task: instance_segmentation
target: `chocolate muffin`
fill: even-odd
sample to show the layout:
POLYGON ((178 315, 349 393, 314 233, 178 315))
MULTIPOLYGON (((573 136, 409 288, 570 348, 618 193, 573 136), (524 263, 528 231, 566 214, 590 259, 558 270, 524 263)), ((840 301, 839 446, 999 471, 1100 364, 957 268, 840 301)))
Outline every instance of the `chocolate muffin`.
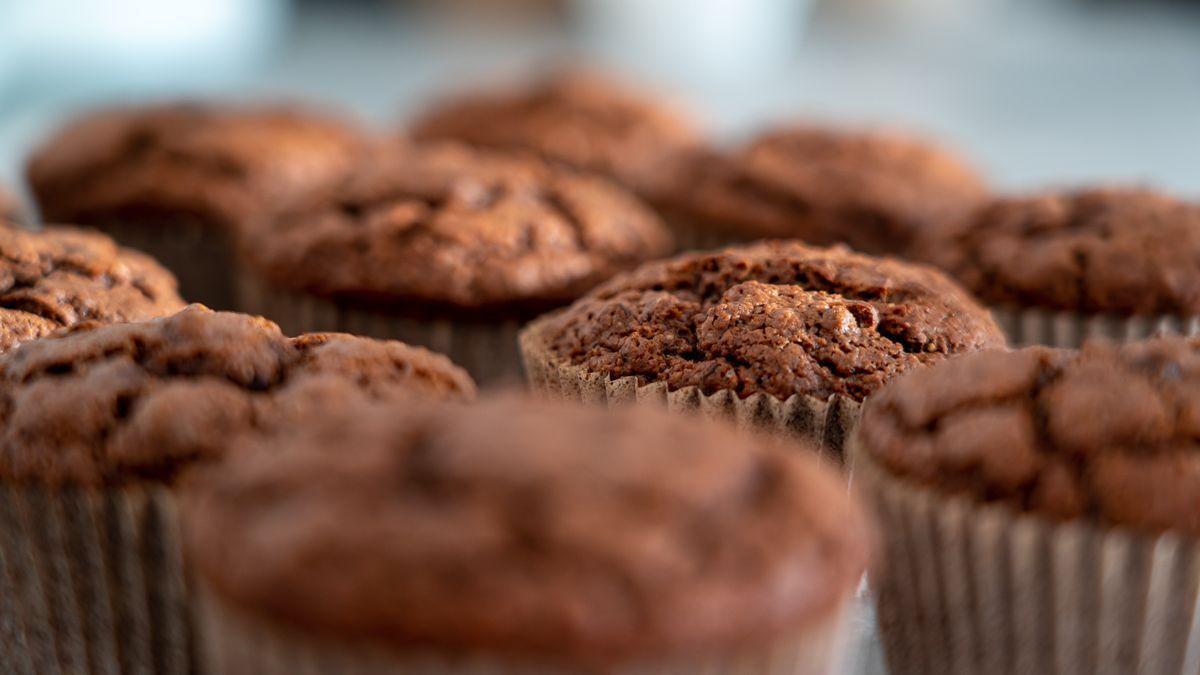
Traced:
POLYGON ((274 438, 252 439, 222 466, 191 485, 185 499, 188 554, 206 592, 214 647, 226 672, 336 672, 434 672, 624 672, 803 673, 830 672, 839 617, 853 595, 867 558, 866 524, 839 480, 806 455, 711 422, 690 421, 649 410, 604 411, 505 395, 470 406, 421 406, 312 421, 274 438), (353 452, 330 452, 331 439, 353 452))
POLYGON ((998 319, 1016 343, 1075 347, 1088 337, 1125 340, 1143 337, 1157 330, 1192 333, 1200 331, 1200 273, 1196 267, 1196 252, 1200 250, 1200 206, 1146 188, 1089 188, 1019 197, 1001 197, 982 207, 965 222, 931 231, 914 254, 943 267, 983 300, 995 307, 998 319))
POLYGON ((56 330, 85 322, 109 323, 144 320, 178 311, 184 304, 177 293, 175 278, 151 258, 136 251, 120 248, 109 238, 98 233, 63 227, 48 227, 40 232, 31 232, 15 227, 0 227, 0 353, 9 351, 20 343, 47 335, 56 330))
POLYGON ((224 107, 193 104, 169 104, 92 112, 70 122, 33 153, 26 174, 44 219, 98 227, 126 244, 153 254, 179 276, 185 297, 219 308, 233 307, 231 246, 238 229, 297 197, 321 188, 352 165, 361 145, 357 132, 341 120, 290 107, 224 107))
POLYGON ((465 94, 439 103, 415 120, 410 135, 419 140, 453 140, 484 148, 535 153, 545 159, 606 176, 649 199, 661 195, 664 181, 674 163, 681 157, 701 147, 701 134, 690 116, 656 96, 590 71, 558 72, 522 88, 465 94))
POLYGON ((192 306, 174 315, 146 322, 108 325, 83 323, 66 332, 24 344, 0 360, 0 561, 7 584, 0 616, 6 629, 0 636, 5 672, 195 672, 193 636, 178 539, 174 492, 193 470, 222 457, 238 435, 273 432, 315 416, 371 404, 404 407, 410 399, 471 397, 474 389, 469 377, 443 357, 399 343, 332 334, 288 338, 265 319, 192 306))
POLYGON ((856 254, 842 247, 823 249, 785 241, 772 241, 713 252, 685 254, 667 261, 651 263, 614 279, 567 308, 533 322, 520 337, 532 385, 565 397, 616 401, 666 398, 673 408, 719 408, 740 419, 814 437, 840 458, 842 438, 857 415, 858 404, 898 374, 961 352, 1004 346, 1002 335, 985 311, 954 283, 931 268, 856 254))
POLYGON ((763 133, 738 150, 720 153, 698 153, 678 170, 672 180, 675 185, 666 198, 668 218, 682 243, 700 246, 767 238, 796 238, 815 245, 842 243, 871 254, 903 255, 922 230, 961 218, 985 196, 985 186, 976 172, 955 155, 923 139, 891 132, 865 132, 813 126, 794 126, 763 133))
POLYGON ((546 309, 565 304, 613 274, 670 249, 670 239, 659 220, 631 195, 601 180, 553 167, 534 159, 480 152, 458 144, 408 145, 378 154, 328 197, 305 203, 246 236, 244 252, 244 302, 251 311, 268 315, 292 331, 333 328, 357 333, 399 338, 447 352, 483 382, 516 375, 519 369, 515 346, 519 323, 546 309))
POLYGON ((1079 352, 1035 347, 1012 353, 973 354, 903 377, 876 395, 864 411, 857 441, 855 476, 873 497, 889 541, 886 569, 872 577, 894 672, 1052 672, 1064 662, 1083 672, 1134 672, 1150 661, 1162 672, 1182 672, 1197 611, 1200 570, 1192 562, 1200 551, 1200 450, 1196 433, 1200 396, 1200 340, 1171 338, 1119 346, 1094 342, 1079 352))

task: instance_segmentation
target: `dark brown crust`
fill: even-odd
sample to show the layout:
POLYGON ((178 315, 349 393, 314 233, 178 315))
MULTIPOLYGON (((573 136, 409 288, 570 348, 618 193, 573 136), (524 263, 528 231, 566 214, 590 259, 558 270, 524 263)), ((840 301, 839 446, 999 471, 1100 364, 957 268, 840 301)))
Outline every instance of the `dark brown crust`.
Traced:
POLYGON ((794 242, 774 241, 708 253, 685 254, 668 261, 652 263, 613 280, 561 312, 541 322, 536 331, 552 354, 573 364, 617 378, 634 375, 644 382, 665 381, 672 390, 694 385, 707 393, 731 389, 743 397, 762 391, 784 400, 797 393, 824 398, 835 394, 862 400, 899 373, 959 352, 1004 346, 1002 335, 987 313, 950 280, 931 268, 856 254, 844 248, 818 249, 794 242))
POLYGON ((223 228, 234 228, 334 179, 349 168, 362 148, 358 133, 342 121, 290 107, 220 107, 189 103, 94 111, 68 123, 32 154, 26 173, 44 219, 84 224, 120 221, 170 223, 172 214, 185 214, 223 228))
POLYGON ((62 227, 49 227, 40 232, 32 232, 13 227, 0 227, 0 353, 11 350, 19 343, 46 335, 57 329, 87 321, 106 323, 144 320, 174 312, 185 305, 177 293, 175 278, 150 258, 136 251, 117 247, 111 239, 95 232, 62 227))
POLYGON ((985 186, 975 171, 951 153, 921 139, 894 133, 864 132, 796 125, 763 134, 740 150, 727 154, 701 152, 682 164, 667 202, 672 212, 700 227, 747 239, 769 238, 796 238, 815 245, 844 243, 859 251, 877 254, 902 255, 922 230, 961 218, 985 196, 985 186))
POLYGON ((858 427, 863 447, 888 471, 904 479, 974 500, 998 503, 1058 520, 1085 520, 1152 531, 1173 530, 1195 537, 1200 531, 1200 340, 1172 338, 1118 346, 1091 344, 1080 353, 1042 348, 969 355, 905 377, 872 398, 858 427))
POLYGON ((696 125, 687 115, 645 93, 593 73, 571 72, 553 75, 524 89, 467 95, 442 102, 426 112, 413 124, 412 137, 422 140, 452 140, 487 148, 532 152, 545 159, 609 176, 645 197, 661 193, 661 181, 666 169, 682 154, 693 151, 701 143, 696 125))
POLYGON ((660 221, 633 197, 601 180, 550 167, 538 160, 477 151, 458 144, 404 145, 382 150, 333 195, 301 206, 246 236, 244 257, 249 268, 275 284, 342 300, 367 302, 399 312, 411 312, 416 304, 441 314, 469 311, 522 314, 530 306, 543 308, 568 302, 613 274, 670 249, 670 238, 660 221))
POLYGON ((348 421, 323 419, 251 447, 191 485, 185 503, 189 550, 198 572, 222 599, 252 614, 303 629, 323 639, 368 639, 385 646, 563 662, 569 667, 680 654, 691 657, 745 643, 759 644, 802 629, 853 593, 866 560, 867 534, 860 512, 848 497, 843 481, 796 448, 737 434, 730 428, 652 410, 604 411, 505 395, 465 408, 449 406, 373 411, 348 421))
POLYGON ((286 339, 272 322, 248 315, 212 312, 198 305, 171 316, 147 322, 110 325, 80 324, 68 332, 25 344, 0 361, 0 480, 19 483, 115 485, 144 481, 172 482, 187 468, 222 456, 233 438, 243 432, 288 426, 322 411, 411 394, 440 398, 466 398, 475 393, 471 378, 441 355, 399 343, 328 333, 286 339))
POLYGON ((966 225, 933 232, 915 254, 945 268, 982 299, 993 304, 1041 307, 1075 312, 1127 314, 1200 314, 1200 206, 1141 188, 1098 188, 996 200, 978 211, 966 225))

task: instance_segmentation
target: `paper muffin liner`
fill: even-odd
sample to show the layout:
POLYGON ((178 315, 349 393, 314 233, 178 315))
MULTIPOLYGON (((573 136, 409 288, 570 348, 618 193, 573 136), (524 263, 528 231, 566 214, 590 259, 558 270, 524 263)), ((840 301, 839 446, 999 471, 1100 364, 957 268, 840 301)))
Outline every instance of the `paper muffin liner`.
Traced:
POLYGON ((420 673, 424 675, 568 675, 601 671, 609 675, 810 675, 842 673, 847 636, 849 598, 821 619, 809 623, 802 631, 768 644, 709 655, 684 656, 666 660, 647 660, 595 669, 529 661, 517 662, 484 655, 450 655, 410 650, 386 650, 372 643, 330 640, 250 616, 202 590, 199 619, 206 633, 206 660, 214 673, 232 675, 382 675, 396 673, 420 673))
POLYGON ((68 673, 169 675, 199 672, 193 653, 193 625, 186 591, 174 497, 162 488, 130 488, 97 490, 4 486, 0 488, 0 673, 26 675, 68 673))
POLYGON ((1170 534, 1151 535, 1081 523, 1060 523, 996 505, 983 505, 906 483, 881 467, 853 440, 854 478, 874 511, 884 544, 878 567, 870 570, 870 586, 876 597, 879 628, 891 673, 898 675, 933 673, 1132 673, 1179 674, 1200 672, 1200 541, 1170 534))
POLYGON ((189 302, 199 302, 213 309, 234 309, 236 300, 231 237, 222 225, 206 221, 198 217, 182 216, 161 222, 125 222, 119 221, 98 223, 93 226, 110 236, 123 246, 139 250, 152 256, 173 273, 179 281, 181 295, 189 302))
POLYGON ((521 378, 521 364, 516 345, 521 322, 515 319, 486 323, 436 319, 415 319, 350 307, 343 307, 330 300, 273 286, 248 274, 240 274, 238 280, 239 307, 242 311, 262 315, 278 323, 286 334, 294 335, 306 332, 335 331, 384 339, 394 339, 440 352, 465 369, 481 384, 518 383, 521 378))
POLYGON ((670 390, 664 382, 642 383, 634 376, 616 378, 565 362, 553 355, 544 345, 539 335, 544 320, 536 320, 521 332, 519 342, 528 382, 534 391, 558 399, 613 406, 637 403, 665 406, 671 412, 694 414, 731 421, 738 427, 801 438, 816 444, 822 458, 839 465, 843 463, 845 442, 858 422, 862 403, 850 398, 836 395, 823 399, 810 396, 794 395, 785 400, 761 392, 742 399, 732 389, 705 394, 700 388, 693 386, 670 390))
POLYGON ((1005 306, 994 306, 989 309, 1013 347, 1037 345, 1078 349, 1086 340, 1104 340, 1112 342, 1130 342, 1160 334, 1192 336, 1200 335, 1200 316, 1149 315, 1145 316, 1125 316, 1109 314, 1086 314, 1034 308, 1020 308, 1005 306))

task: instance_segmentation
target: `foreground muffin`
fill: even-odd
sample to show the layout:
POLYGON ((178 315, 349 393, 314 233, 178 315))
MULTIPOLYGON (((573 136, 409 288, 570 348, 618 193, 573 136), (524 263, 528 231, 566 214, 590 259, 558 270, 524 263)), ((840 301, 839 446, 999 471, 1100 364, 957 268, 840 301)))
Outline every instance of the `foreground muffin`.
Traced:
POLYGON ((570 71, 553 74, 526 87, 463 95, 440 103, 424 113, 414 124, 410 135, 419 140, 451 140, 487 148, 535 153, 547 160, 608 176, 646 198, 655 198, 664 190, 663 182, 676 160, 700 147, 700 131, 689 115, 651 94, 592 72, 570 71))
POLYGON ((219 308, 233 308, 231 243, 240 227, 329 182, 352 164, 362 142, 356 131, 342 121, 291 107, 225 107, 194 104, 166 104, 92 112, 68 123, 34 152, 27 166, 27 177, 44 220, 75 223, 100 228, 120 241, 157 257, 180 278, 184 297, 219 308))
POLYGON ((840 622, 866 563, 867 526, 840 481, 803 453, 710 422, 688 421, 651 410, 604 411, 505 395, 470 406, 421 406, 314 420, 276 437, 251 439, 229 461, 191 485, 184 503, 188 553, 209 601, 205 605, 218 667, 226 672, 497 672, 604 672, 821 673, 833 671, 840 622))
POLYGON ((1160 330, 1189 334, 1200 332, 1200 273, 1195 263, 1200 246, 1200 206, 1145 188, 1091 188, 1029 196, 1000 198, 979 209, 970 220, 958 226, 933 231, 914 254, 941 266, 992 307, 999 321, 1015 344, 1044 344, 1067 347, 1079 346, 1086 338, 1137 339, 1160 330))
POLYGON ((762 134, 736 152, 698 154, 675 175, 665 211, 680 243, 689 248, 766 238, 793 238, 817 245, 844 243, 861 252, 903 256, 920 231, 960 218, 983 198, 986 188, 976 171, 955 155, 923 139, 895 133, 867 132, 809 126, 792 126, 762 134))
POLYGON ((144 320, 175 312, 185 305, 177 293, 175 278, 151 258, 136 251, 117 247, 110 238, 98 233, 53 225, 37 233, 14 227, 0 227, 0 353, 7 352, 21 343, 82 322, 108 323, 144 320))
POLYGON ((465 398, 475 391, 468 377, 443 357, 398 343, 331 334, 285 338, 276 326, 258 317, 209 311, 196 305, 169 317, 146 322, 103 326, 83 323, 66 333, 26 343, 0 360, 0 561, 6 586, 0 619, 5 627, 4 672, 195 672, 193 635, 178 541, 175 493, 193 469, 222 457, 236 436, 288 428, 316 415, 381 401, 400 406, 408 398, 465 398))
POLYGON ((1196 623, 1200 569, 1194 564, 1200 551, 1200 469, 1196 411, 1200 410, 1200 341, 1172 338, 1122 346, 1091 344, 1078 353, 1037 347, 1011 353, 972 354, 904 377, 875 396, 864 411, 856 446, 855 480, 872 497, 888 543, 885 565, 870 575, 892 672, 1187 672, 1185 657, 1195 649, 1189 628, 1196 623))
POLYGON ((605 284, 566 309, 538 319, 522 332, 521 345, 530 381, 535 388, 558 397, 616 403, 635 400, 665 401, 670 408, 728 415, 743 423, 811 437, 840 462, 844 435, 855 423, 860 403, 896 375, 957 353, 1004 346, 1003 338, 988 313, 955 284, 932 268, 857 254, 843 248, 820 249, 782 240, 683 256, 649 264, 605 284))
POLYGON ((289 331, 335 328, 355 333, 398 338, 446 352, 483 382, 517 376, 516 333, 521 323, 546 309, 565 304, 615 273, 669 250, 671 241, 660 221, 632 196, 603 181, 553 167, 533 159, 479 152, 457 144, 408 145, 375 157, 328 198, 306 203, 253 232, 245 241, 242 299, 248 310, 276 319, 289 331))

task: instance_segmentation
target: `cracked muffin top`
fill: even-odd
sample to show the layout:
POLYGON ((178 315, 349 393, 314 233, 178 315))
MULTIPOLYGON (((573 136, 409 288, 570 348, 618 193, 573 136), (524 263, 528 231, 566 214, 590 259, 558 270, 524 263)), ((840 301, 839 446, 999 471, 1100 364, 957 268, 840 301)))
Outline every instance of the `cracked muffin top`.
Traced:
POLYGON ((1014 352, 971 354, 901 378, 871 399, 858 427, 863 448, 888 471, 916 484, 1061 520, 1085 519, 1150 531, 1174 530, 1200 536, 1200 393, 1200 340, 1171 337, 1120 346, 1092 343, 1079 352, 1034 347, 1014 352))
POLYGON ((195 304, 171 316, 144 322, 107 325, 83 323, 64 333, 25 344, 0 360, 0 479, 17 483, 116 485, 140 482, 172 482, 188 468, 221 457, 236 434, 291 425, 313 415, 374 400, 392 401, 409 395, 439 398, 470 398, 475 388, 469 377, 443 356, 401 343, 336 334, 314 334, 285 338, 276 325, 259 317, 212 311, 195 304))
POLYGON ((331 196, 307 203, 259 228, 250 229, 243 254, 248 264, 273 283, 321 295, 386 304, 392 310, 409 311, 423 306, 439 313, 466 310, 536 311, 568 302, 613 274, 671 249, 670 237, 659 220, 631 195, 604 181, 554 167, 532 158, 493 154, 454 144, 424 144, 390 148, 377 154, 331 196))
POLYGON ((13 227, 0 227, 0 353, 6 352, 23 342, 44 336, 58 329, 86 322, 108 323, 144 320, 178 311, 185 304, 177 292, 175 278, 151 258, 137 251, 118 247, 110 238, 95 232, 63 227, 48 227, 37 233, 13 227))
POLYGON ((27 166, 27 177, 45 219, 63 222, 92 222, 104 218, 127 218, 139 223, 145 215, 182 212, 202 216, 222 227, 232 227, 325 184, 349 168, 359 152, 362 141, 356 131, 343 121, 288 106, 224 107, 186 103, 95 111, 69 122, 35 151, 27 166))
POLYGON ((1001 333, 986 311, 953 282, 932 268, 856 254, 843 247, 823 249, 785 241, 773 241, 712 252, 687 254, 665 261, 651 263, 610 281, 566 309, 538 321, 527 334, 557 359, 617 378, 633 375, 643 382, 665 381, 671 390, 694 386, 707 393, 730 389, 743 397, 762 392, 784 399, 796 394, 825 398, 833 394, 862 400, 901 372, 960 352, 1005 346, 1001 333))
POLYGON ((1186 202, 1154 191, 1135 188, 1095 188, 997 200, 979 209, 967 223, 933 232, 916 255, 942 266, 985 302, 1095 313, 1139 314, 1200 314, 1200 272, 1197 267, 1200 244, 1200 204, 1186 202))
POLYGON ((573 71, 554 74, 524 89, 479 93, 444 101, 421 116, 412 127, 412 137, 425 140, 452 140, 489 148, 532 152, 547 160, 603 174, 646 196, 659 193, 664 172, 679 156, 700 146, 700 133, 690 117, 654 96, 594 73, 573 71))
POLYGON ((865 564, 868 534, 864 518, 840 479, 795 447, 736 433, 731 427, 646 409, 605 410, 504 395, 466 406, 420 406, 358 415, 347 421, 322 417, 279 436, 250 438, 228 461, 189 484, 184 509, 189 551, 200 575, 223 601, 244 612, 328 638, 371 640, 384 647, 487 654, 582 666, 650 656, 662 657, 776 639, 823 617, 854 591, 865 564), (333 441, 353 448, 354 453, 330 451, 333 441))
POLYGON ((843 243, 866 253, 902 255, 922 230, 961 218, 984 197, 985 187, 978 174, 955 155, 924 140, 896 133, 864 132, 796 125, 763 134, 740 150, 726 154, 700 153, 680 167, 668 202, 674 209, 699 220, 701 225, 748 238, 796 238, 815 245, 843 243))

